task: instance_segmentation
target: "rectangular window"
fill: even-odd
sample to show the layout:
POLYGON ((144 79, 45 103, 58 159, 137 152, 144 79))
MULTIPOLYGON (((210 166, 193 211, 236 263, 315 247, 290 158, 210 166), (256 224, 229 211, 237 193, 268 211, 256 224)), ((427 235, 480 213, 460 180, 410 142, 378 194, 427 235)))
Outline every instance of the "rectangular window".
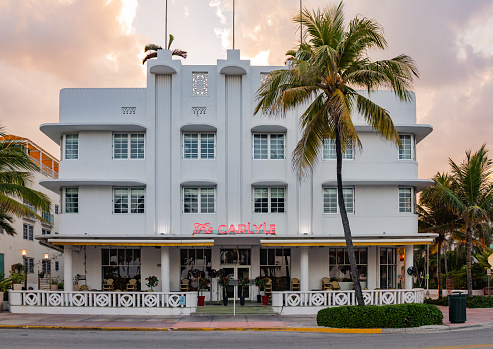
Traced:
POLYGON ((42 229, 42 235, 49 235, 51 234, 51 230, 46 229, 42 229))
POLYGON ((57 204, 55 204, 55 214, 59 214, 59 205, 57 204))
POLYGON ((183 211, 185 213, 215 213, 215 188, 183 188, 183 204, 184 202, 183 211))
MULTIPOLYGON (((329 248, 329 277, 331 281, 346 282, 352 282, 350 262, 347 248, 329 248)), ((367 248, 360 248, 356 247, 354 250, 357 267, 360 281, 362 284, 362 288, 367 287, 366 283, 368 272, 368 253, 367 248)))
POLYGON ((34 272, 34 258, 26 257, 28 258, 24 258, 24 265, 25 269, 28 273, 33 274, 34 272))
POLYGON ((113 188, 113 195, 114 213, 145 213, 145 188, 113 188))
POLYGON ((253 159, 285 159, 285 134, 253 134, 253 159))
POLYGON ((254 213, 281 213, 285 212, 285 188, 254 188, 253 192, 254 208, 254 213))
POLYGON ((216 138, 214 133, 183 133, 183 159, 215 159, 216 138))
POLYGON ((414 148, 414 136, 412 135, 399 135, 400 140, 401 144, 399 147, 399 159, 402 160, 413 160, 415 159, 414 148))
POLYGON ((260 276, 270 278, 272 282, 272 287, 273 291, 289 291, 291 287, 291 272, 290 268, 291 262, 291 248, 262 248, 260 251, 260 276))
POLYGON ((380 289, 386 289, 395 288, 397 280, 397 260, 396 256, 397 248, 391 248, 379 247, 380 253, 380 289))
POLYGON ((66 188, 65 191, 65 212, 68 213, 78 213, 78 188, 66 188))
POLYGON ((59 261, 55 261, 55 271, 59 271, 59 261))
MULTIPOLYGON (((324 213, 337 213, 339 212, 337 196, 337 188, 323 188, 324 213)), ((344 201, 346 208, 347 213, 354 213, 354 188, 343 188, 343 195, 344 201)))
MULTIPOLYGON (((324 141, 323 148, 323 160, 335 160, 336 158, 336 150, 335 141, 331 139, 324 141)), ((352 160, 353 158, 353 149, 352 147, 345 149, 347 150, 343 152, 342 156, 343 160, 352 160)))
POLYGON ((102 248, 101 251, 102 283, 104 283, 107 279, 112 278, 114 281, 114 289, 124 289, 131 278, 137 280, 137 290, 140 290, 140 286, 141 274, 142 276, 142 281, 146 276, 142 275, 141 270, 141 248, 102 248))
POLYGON ((51 261, 49 260, 42 260, 42 271, 45 273, 50 273, 51 271, 51 261))
POLYGON ((203 249, 200 248, 196 249, 180 249, 180 261, 181 266, 180 271, 180 279, 190 278, 191 283, 191 287, 196 288, 198 284, 197 280, 190 273, 191 270, 197 269, 203 272, 207 272, 211 266, 212 257, 212 253, 211 249, 203 249))
POLYGON ((25 224, 24 222, 23 227, 23 239, 25 240, 29 240, 33 241, 33 225, 25 224))
POLYGON ((412 195, 412 188, 399 188, 399 212, 412 212, 412 204, 413 200, 412 195))
POLYGON ((65 159, 78 159, 78 134, 67 134, 65 137, 65 159))
POLYGON ((123 134, 117 133, 113 135, 113 159, 145 159, 145 136, 143 133, 127 134, 123 134))

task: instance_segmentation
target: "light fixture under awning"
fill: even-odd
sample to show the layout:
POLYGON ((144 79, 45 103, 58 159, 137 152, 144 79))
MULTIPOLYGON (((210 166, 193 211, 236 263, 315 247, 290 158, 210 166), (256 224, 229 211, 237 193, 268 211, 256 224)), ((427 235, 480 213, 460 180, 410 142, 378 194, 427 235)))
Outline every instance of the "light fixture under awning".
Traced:
POLYGON ((54 245, 100 246, 214 246, 214 240, 210 239, 206 240, 134 240, 126 240, 104 239, 50 239, 47 241, 54 245))

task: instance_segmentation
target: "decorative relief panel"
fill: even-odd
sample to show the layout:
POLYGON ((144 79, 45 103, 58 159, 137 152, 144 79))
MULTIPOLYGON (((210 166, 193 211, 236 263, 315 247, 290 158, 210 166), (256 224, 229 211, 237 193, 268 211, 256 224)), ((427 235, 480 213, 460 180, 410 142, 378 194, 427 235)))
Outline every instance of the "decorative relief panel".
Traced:
POLYGON ((192 94, 195 96, 204 96, 208 95, 208 73, 206 72, 193 72, 192 75, 192 94))
POLYGON ((208 108, 204 107, 192 107, 192 110, 193 114, 197 116, 204 115, 206 114, 206 109, 208 108))
POLYGON ((135 115, 136 113, 136 107, 121 107, 121 111, 122 115, 135 115))

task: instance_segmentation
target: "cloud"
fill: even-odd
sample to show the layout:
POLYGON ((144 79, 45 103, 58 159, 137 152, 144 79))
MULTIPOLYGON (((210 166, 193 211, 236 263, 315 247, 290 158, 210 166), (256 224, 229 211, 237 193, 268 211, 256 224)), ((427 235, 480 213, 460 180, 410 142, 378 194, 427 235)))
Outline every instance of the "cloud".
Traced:
POLYGON ((60 89, 66 87, 139 87, 145 85, 145 74, 140 62, 145 41, 131 30, 138 4, 136 0, 64 0, 54 1, 32 0, 30 1, 8 1, 0 6, 0 71, 2 78, 0 82, 0 119, 6 127, 8 132, 30 138, 57 156, 59 148, 40 133, 38 124, 58 121, 58 94, 60 89))

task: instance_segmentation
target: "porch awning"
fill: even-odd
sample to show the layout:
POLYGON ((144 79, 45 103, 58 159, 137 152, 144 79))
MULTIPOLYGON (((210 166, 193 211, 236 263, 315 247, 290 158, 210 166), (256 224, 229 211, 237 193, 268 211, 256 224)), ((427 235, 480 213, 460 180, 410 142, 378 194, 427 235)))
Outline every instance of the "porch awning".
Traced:
MULTIPOLYGON (((303 238, 305 239, 266 239, 260 240, 262 246, 339 246, 343 247, 346 246, 345 239, 309 239, 303 238)), ((433 237, 427 237, 425 238, 405 238, 369 239, 363 239, 353 238, 353 246, 371 246, 404 245, 422 245, 431 244, 433 241, 433 237)))
POLYGON ((133 239, 129 240, 119 239, 48 239, 48 242, 54 245, 100 246, 214 246, 214 239, 188 240, 141 240, 133 239))

